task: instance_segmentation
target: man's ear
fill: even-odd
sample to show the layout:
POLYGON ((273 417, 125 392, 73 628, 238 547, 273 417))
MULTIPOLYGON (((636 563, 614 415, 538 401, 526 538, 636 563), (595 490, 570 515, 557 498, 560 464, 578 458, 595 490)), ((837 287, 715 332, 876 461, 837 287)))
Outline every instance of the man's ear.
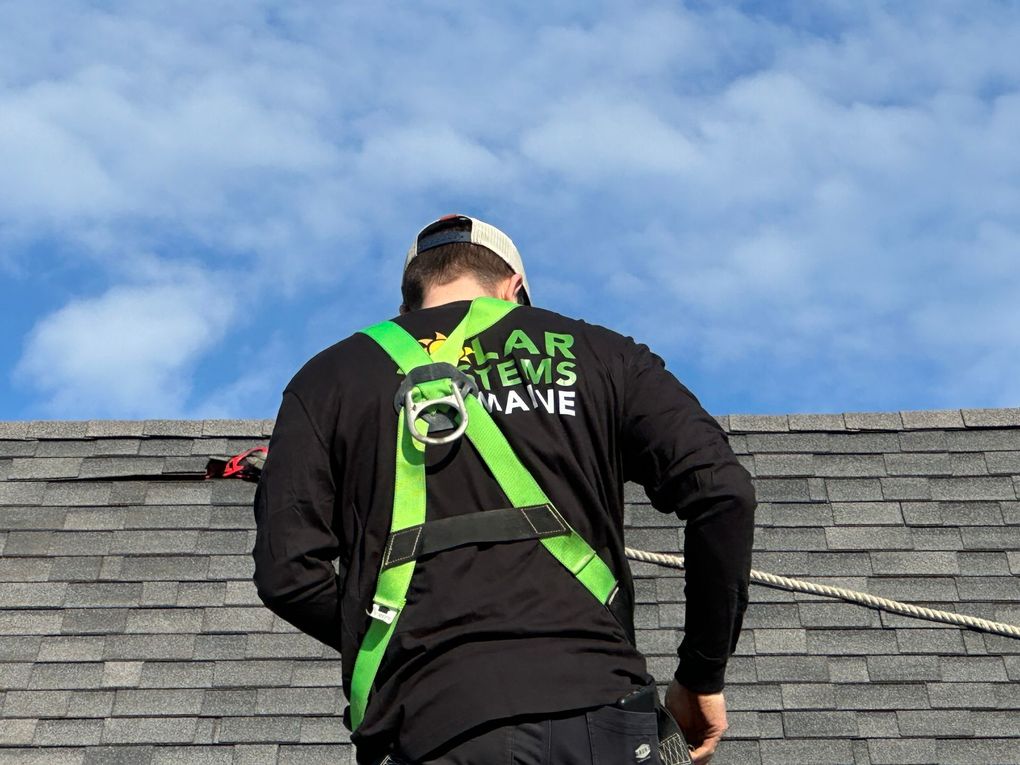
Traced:
POLYGON ((511 302, 517 302, 517 294, 522 287, 523 283, 523 277, 519 274, 514 273, 504 284, 503 288, 499 297, 504 300, 511 302))

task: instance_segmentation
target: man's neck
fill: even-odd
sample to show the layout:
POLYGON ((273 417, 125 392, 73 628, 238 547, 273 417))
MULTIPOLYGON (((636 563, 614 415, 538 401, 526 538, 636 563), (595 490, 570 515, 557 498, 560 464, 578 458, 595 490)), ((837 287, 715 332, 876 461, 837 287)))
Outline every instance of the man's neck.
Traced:
POLYGON ((488 294, 474 279, 467 277, 461 277, 453 281, 443 285, 433 287, 428 290, 422 302, 422 308, 431 308, 448 303, 465 300, 471 300, 488 294))

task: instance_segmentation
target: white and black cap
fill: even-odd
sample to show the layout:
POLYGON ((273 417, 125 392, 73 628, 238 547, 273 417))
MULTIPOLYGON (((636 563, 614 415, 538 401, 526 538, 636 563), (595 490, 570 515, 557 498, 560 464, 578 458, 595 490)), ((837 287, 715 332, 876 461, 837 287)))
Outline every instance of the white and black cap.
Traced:
POLYGON ((476 244, 486 248, 501 258, 514 272, 522 277, 522 289, 526 304, 531 305, 530 290, 520 254, 512 241, 505 233, 493 226, 478 219, 457 214, 452 214, 441 217, 423 228, 408 251, 404 266, 404 271, 417 255, 439 246, 453 242, 466 242, 476 244))

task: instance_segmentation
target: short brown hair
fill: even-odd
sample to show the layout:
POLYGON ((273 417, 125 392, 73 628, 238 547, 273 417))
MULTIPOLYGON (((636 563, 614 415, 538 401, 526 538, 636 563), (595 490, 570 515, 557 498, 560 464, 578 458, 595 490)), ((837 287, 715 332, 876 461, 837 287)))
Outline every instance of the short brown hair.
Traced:
POLYGON ((467 274, 473 276, 483 288, 494 291, 499 283, 515 273, 510 266, 498 256, 483 246, 467 242, 452 242, 431 249, 413 258, 404 273, 401 288, 404 306, 410 311, 420 309, 427 289, 445 284, 467 274))

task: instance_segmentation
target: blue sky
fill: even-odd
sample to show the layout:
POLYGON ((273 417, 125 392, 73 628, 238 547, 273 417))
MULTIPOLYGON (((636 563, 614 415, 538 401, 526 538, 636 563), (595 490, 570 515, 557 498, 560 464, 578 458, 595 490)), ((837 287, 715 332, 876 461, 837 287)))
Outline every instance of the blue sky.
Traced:
POLYGON ((482 217, 511 234, 525 258, 536 304, 618 329, 652 346, 713 414, 1020 406, 1020 55, 1020 5, 1003 2, 695 2, 399 3, 139 2, 0 2, 0 312, 0 418, 273 417, 284 385, 307 358, 359 328, 396 312, 402 256, 417 230, 437 215, 455 211, 482 217))

